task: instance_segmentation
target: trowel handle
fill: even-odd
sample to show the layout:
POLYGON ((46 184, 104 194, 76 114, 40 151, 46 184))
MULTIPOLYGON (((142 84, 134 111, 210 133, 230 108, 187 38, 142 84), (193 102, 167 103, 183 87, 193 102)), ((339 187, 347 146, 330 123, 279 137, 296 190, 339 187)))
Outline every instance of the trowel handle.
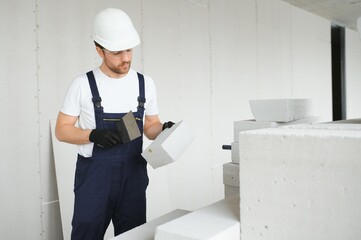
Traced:
POLYGON ((232 150, 231 145, 222 145, 222 149, 225 150, 231 150, 231 148, 232 150))

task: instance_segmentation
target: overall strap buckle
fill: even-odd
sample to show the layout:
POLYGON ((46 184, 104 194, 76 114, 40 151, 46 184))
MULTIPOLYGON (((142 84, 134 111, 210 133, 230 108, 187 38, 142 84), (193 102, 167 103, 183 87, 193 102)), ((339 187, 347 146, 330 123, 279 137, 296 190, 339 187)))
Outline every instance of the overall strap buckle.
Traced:
POLYGON ((144 80, 144 76, 138 72, 137 74, 139 83, 139 95, 137 99, 138 99, 138 109, 140 109, 144 110, 145 102, 146 102, 145 93, 144 80))
POLYGON ((146 101, 146 98, 144 97, 139 96, 137 99, 138 101, 138 108, 143 108, 144 110, 144 105, 146 101))
POLYGON ((95 109, 98 109, 102 107, 101 105, 101 101, 102 101, 101 97, 93 97, 92 100, 93 104, 95 109))

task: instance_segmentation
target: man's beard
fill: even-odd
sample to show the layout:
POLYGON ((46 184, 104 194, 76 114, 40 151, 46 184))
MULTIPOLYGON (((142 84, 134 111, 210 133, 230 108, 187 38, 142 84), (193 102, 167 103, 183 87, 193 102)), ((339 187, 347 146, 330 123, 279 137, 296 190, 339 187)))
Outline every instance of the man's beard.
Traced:
POLYGON ((131 63, 132 62, 124 62, 120 65, 116 66, 111 66, 107 64, 108 68, 114 73, 121 75, 124 75, 128 73, 130 69, 131 63))

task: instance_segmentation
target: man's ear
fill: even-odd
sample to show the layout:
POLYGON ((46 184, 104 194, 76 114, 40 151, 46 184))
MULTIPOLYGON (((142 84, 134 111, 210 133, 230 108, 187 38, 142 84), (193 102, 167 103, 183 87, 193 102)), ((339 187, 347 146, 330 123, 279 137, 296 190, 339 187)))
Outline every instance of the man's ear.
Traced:
POLYGON ((104 57, 104 53, 102 49, 100 47, 96 46, 96 50, 99 56, 102 58, 104 57))

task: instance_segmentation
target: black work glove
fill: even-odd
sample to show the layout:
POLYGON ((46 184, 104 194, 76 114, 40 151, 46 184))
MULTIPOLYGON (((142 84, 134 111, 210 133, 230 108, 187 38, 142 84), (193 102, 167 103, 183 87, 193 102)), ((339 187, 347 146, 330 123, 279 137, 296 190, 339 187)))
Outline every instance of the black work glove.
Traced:
POLYGON ((162 127, 162 131, 167 128, 171 128, 175 123, 171 121, 167 121, 169 122, 165 122, 162 127))
POLYGON ((121 136, 120 138, 119 133, 117 130, 97 129, 93 129, 90 134, 89 136, 89 140, 92 142, 93 142, 99 146, 104 148, 107 149, 111 148, 116 145, 120 143, 121 143, 121 136))

